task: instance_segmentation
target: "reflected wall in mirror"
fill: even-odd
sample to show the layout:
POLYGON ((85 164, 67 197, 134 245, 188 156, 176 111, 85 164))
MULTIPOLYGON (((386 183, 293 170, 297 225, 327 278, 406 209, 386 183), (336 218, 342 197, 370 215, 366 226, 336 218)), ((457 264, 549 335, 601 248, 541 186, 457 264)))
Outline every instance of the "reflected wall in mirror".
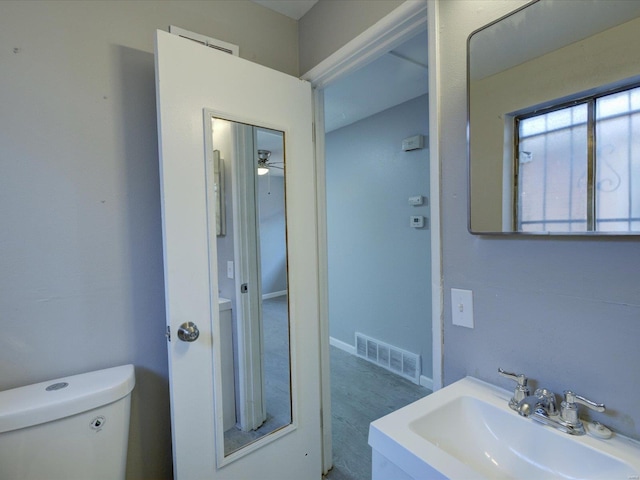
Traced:
POLYGON ((204 112, 211 138, 207 148, 207 195, 211 229, 218 225, 217 218, 226 217, 226 236, 210 236, 217 244, 210 246, 210 252, 216 256, 219 305, 219 337, 220 355, 221 361, 213 369, 218 372, 214 384, 216 403, 216 433, 218 465, 223 465, 243 454, 244 448, 292 424, 292 413, 289 312, 287 289, 287 248, 286 241, 284 132, 215 117, 211 112, 204 112), (216 157, 226 167, 219 172, 227 177, 216 177, 214 165, 216 157), (216 192, 224 192, 225 198, 217 201, 216 192), (226 214, 220 215, 217 208, 226 208, 226 214), (227 185, 223 190, 218 185, 220 181, 227 185))
POLYGON ((577 2, 560 0, 538 0, 471 34, 468 41, 469 229, 472 233, 563 234, 640 234, 640 48, 640 2, 623 0, 586 0, 577 2))

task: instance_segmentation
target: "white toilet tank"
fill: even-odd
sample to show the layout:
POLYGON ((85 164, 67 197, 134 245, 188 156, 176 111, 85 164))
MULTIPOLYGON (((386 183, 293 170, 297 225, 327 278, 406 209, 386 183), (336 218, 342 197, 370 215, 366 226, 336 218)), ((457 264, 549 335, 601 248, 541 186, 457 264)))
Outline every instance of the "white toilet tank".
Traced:
POLYGON ((125 476, 130 410, 130 395, 135 383, 134 368, 132 364, 53 380, 0 392, 0 480, 123 480, 125 476))

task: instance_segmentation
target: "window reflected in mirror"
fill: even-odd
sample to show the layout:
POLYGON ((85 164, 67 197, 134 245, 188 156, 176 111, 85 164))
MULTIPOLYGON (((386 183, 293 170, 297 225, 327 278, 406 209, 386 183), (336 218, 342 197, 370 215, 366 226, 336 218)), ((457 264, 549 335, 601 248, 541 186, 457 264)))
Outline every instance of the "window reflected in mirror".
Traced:
POLYGON ((573 105, 548 108, 544 111, 516 117, 515 140, 517 156, 514 181, 517 193, 514 209, 515 223, 519 232, 597 232, 631 232, 640 230, 640 87, 622 89, 616 92, 582 98, 573 105))
POLYGON ((583 235, 606 234, 640 234, 640 174, 637 90, 640 78, 640 2, 623 0, 592 0, 585 2, 539 0, 528 4, 472 33, 468 40, 468 74, 469 232, 481 234, 499 233, 583 235))

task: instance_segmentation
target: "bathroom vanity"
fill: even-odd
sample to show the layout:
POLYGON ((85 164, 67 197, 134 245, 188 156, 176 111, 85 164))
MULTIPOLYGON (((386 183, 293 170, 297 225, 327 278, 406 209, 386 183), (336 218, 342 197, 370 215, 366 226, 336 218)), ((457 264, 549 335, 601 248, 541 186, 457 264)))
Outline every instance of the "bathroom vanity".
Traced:
POLYGON ((583 435, 571 435, 518 414, 508 406, 513 393, 471 377, 467 377, 384 417, 371 423, 369 433, 369 443, 373 451, 372 460, 373 480, 442 479, 565 479, 570 478, 616 480, 640 479, 640 442, 615 434, 606 439, 589 434, 589 424, 585 423, 587 433, 583 435))

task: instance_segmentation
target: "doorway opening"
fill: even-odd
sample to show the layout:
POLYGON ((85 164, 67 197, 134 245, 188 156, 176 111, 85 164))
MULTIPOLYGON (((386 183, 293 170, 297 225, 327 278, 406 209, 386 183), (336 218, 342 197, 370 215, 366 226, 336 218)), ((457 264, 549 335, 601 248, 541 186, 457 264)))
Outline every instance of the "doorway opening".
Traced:
POLYGON ((430 393, 432 388, 429 198, 429 154, 424 139, 428 137, 427 33, 425 29, 362 68, 330 84, 324 91, 328 280, 333 467, 327 476, 329 480, 371 478, 371 452, 367 442, 369 423, 430 393))
MULTIPOLYGON (((392 373, 406 353, 409 374, 423 389, 418 396, 397 404, 393 410, 430 392, 423 387, 438 389, 441 383, 441 315, 438 197, 438 166, 430 164, 428 134, 436 129, 429 124, 431 106, 426 91, 406 95, 406 85, 375 91, 374 95, 392 103, 357 120, 349 118, 350 112, 333 112, 328 104, 323 110, 324 98, 331 99, 333 86, 361 74, 369 86, 381 77, 403 76, 403 70, 423 68, 422 88, 435 81, 426 71, 428 45, 426 28, 428 4, 402 5, 388 16, 303 77, 316 86, 317 125, 328 125, 326 137, 321 135, 317 145, 320 222, 326 221, 326 251, 321 250, 321 264, 328 264, 325 283, 323 322, 323 386, 335 383, 328 373, 335 368, 334 355, 378 370, 371 377, 382 392, 393 390, 392 379, 406 380, 392 373), (421 61, 410 57, 401 45, 421 34, 421 40, 414 40, 423 56, 421 61), (426 149, 402 149, 403 140, 419 144, 424 137, 426 149), (404 123, 412 109, 419 112, 415 127, 404 123), (380 73, 372 73, 373 64, 379 60, 388 64, 380 73), (402 338, 400 325, 411 334, 413 343, 402 338), (413 229, 414 219, 423 220, 425 227, 413 229), (330 127, 337 118, 346 122, 336 128, 330 127), (390 332, 384 330, 390 324, 397 327, 390 332), (413 171, 421 162, 423 171, 413 171), (405 262, 404 254, 414 260, 405 262), (377 134, 372 126, 378 122, 377 134)), ((341 389, 337 383, 333 389, 323 388, 324 448, 324 471, 341 461, 331 455, 331 429, 331 411, 352 421, 353 416, 331 405, 331 393, 341 389)), ((378 412, 360 425, 363 450, 370 453, 365 437, 369 422, 388 412, 378 412)), ((343 391, 359 415, 364 400, 357 400, 346 387, 343 391)), ((368 474, 342 474, 333 470, 327 478, 366 478, 368 474)), ((372 391, 368 399, 383 398, 385 394, 372 391)))

